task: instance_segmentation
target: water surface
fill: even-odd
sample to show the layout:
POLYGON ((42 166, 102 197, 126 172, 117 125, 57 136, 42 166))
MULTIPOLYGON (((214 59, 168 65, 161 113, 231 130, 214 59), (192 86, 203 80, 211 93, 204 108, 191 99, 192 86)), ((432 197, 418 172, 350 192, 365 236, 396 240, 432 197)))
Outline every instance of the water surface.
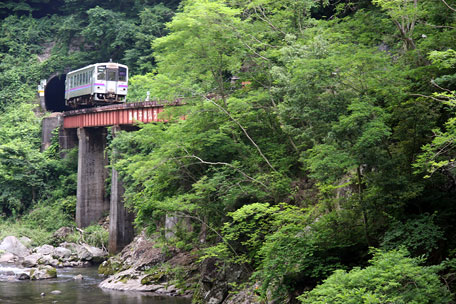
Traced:
POLYGON ((80 304, 104 304, 108 303, 119 304, 191 304, 189 299, 173 297, 154 296, 149 293, 139 292, 125 292, 100 289, 97 285, 104 279, 98 276, 96 267, 84 268, 70 268, 58 269, 58 277, 54 279, 35 281, 26 280, 24 281, 19 281, 15 279, 14 274, 21 271, 20 269, 10 265, 0 265, 0 304, 39 304, 43 303, 80 304), (82 274, 85 280, 74 280, 73 277, 78 274, 82 274), (51 294, 55 290, 59 290, 62 294, 51 294))

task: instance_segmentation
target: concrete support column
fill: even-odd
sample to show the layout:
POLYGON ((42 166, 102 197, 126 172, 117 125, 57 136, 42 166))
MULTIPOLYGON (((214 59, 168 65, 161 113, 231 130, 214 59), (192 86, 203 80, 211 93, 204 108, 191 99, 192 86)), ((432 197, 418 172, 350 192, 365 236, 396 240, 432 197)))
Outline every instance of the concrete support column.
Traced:
MULTIPOLYGON (((133 229, 134 214, 126 209, 124 205, 124 201, 123 197, 124 193, 124 187, 118 174, 113 165, 112 169, 111 184, 110 220, 109 233, 109 243, 108 247, 109 253, 114 254, 120 251, 133 240, 134 236, 134 227, 133 229)), ((122 129, 118 125, 111 128, 113 137, 122 129)), ((113 150, 112 155, 112 163, 115 163, 117 152, 113 150)))
POLYGON ((64 129, 62 126, 59 131, 59 141, 60 149, 63 150, 68 150, 78 146, 78 140, 77 129, 64 129))
POLYGON ((41 150, 42 152, 48 148, 51 144, 51 143, 53 132, 56 128, 62 129, 63 121, 63 115, 60 113, 52 113, 49 117, 43 118, 42 123, 41 145, 41 150))
POLYGON ((107 158, 105 153, 106 143, 106 128, 79 128, 77 132, 79 140, 78 161, 77 201, 76 210, 76 223, 78 227, 83 228, 95 223, 104 215, 109 211, 109 201, 105 195, 105 181, 107 177, 107 158))

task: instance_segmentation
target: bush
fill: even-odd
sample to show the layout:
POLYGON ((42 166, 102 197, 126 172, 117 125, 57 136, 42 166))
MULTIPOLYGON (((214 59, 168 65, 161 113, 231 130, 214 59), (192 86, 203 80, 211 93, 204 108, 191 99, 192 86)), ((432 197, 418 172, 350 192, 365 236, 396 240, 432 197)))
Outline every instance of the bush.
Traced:
POLYGON ((363 269, 355 268, 348 273, 339 269, 322 284, 298 297, 302 303, 322 304, 326 303, 339 304, 384 303, 407 304, 424 304, 428 303, 437 304, 450 302, 450 292, 442 286, 437 273, 439 267, 429 267, 419 266, 423 259, 417 258, 410 258, 404 249, 385 252, 376 250, 369 266, 363 269))
POLYGON ((108 247, 109 236, 109 232, 101 226, 97 225, 93 225, 85 228, 82 232, 76 231, 69 235, 66 239, 66 241, 76 243, 85 243, 95 247, 104 248, 108 247))
POLYGON ((75 197, 69 197, 60 200, 52 204, 48 204, 42 203, 37 205, 27 214, 23 217, 23 221, 25 225, 31 228, 36 228, 43 229, 47 231, 51 232, 55 231, 61 227, 66 226, 74 226, 73 217, 69 214, 64 212, 63 210, 72 209, 73 204, 75 207, 75 197))

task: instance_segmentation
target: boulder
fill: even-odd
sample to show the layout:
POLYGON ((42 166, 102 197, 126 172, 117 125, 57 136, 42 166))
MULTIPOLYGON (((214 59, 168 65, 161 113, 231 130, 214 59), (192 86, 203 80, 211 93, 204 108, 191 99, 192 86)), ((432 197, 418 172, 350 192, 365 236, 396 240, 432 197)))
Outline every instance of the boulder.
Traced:
POLYGON ((30 269, 30 279, 33 280, 40 280, 45 279, 56 278, 57 276, 57 272, 55 268, 51 266, 45 265, 47 266, 39 266, 35 268, 30 269))
POLYGON ((93 256, 89 250, 83 246, 79 245, 76 250, 78 258, 79 259, 84 261, 88 261, 92 260, 93 256))
POLYGON ((30 276, 26 273, 18 273, 17 275, 16 273, 16 278, 19 280, 29 280, 30 278, 30 276))
POLYGON ((145 276, 144 274, 136 270, 132 269, 129 269, 118 273, 103 281, 99 285, 99 287, 106 289, 120 290, 125 291, 143 291, 154 292, 157 290, 165 288, 165 286, 161 284, 144 284, 143 279, 145 276))
POLYGON ((0 245, 0 249, 13 254, 19 257, 24 257, 29 255, 30 253, 29 249, 22 244, 16 237, 12 236, 8 236, 6 237, 5 237, 0 245))
POLYGON ((69 227, 61 227, 53 234, 53 238, 56 242, 57 243, 62 241, 65 240, 66 237, 72 233, 73 233, 73 228, 69 227))
POLYGON ((77 256, 77 260, 83 260, 87 261, 92 260, 93 256, 89 250, 82 245, 71 243, 70 243, 65 242, 60 244, 60 247, 65 248, 71 251, 71 253, 75 254, 77 256))
POLYGON ((95 247, 85 244, 81 245, 89 252, 92 257, 93 261, 97 263, 105 260, 108 253, 105 251, 99 248, 95 247))
POLYGON ((42 259, 42 255, 37 253, 36 253, 26 256, 22 262, 22 266, 27 267, 34 267, 38 265, 38 261, 39 261, 41 257, 42 259))
POLYGON ((42 255, 52 255, 54 251, 54 247, 46 244, 47 245, 45 245, 35 248, 35 252, 42 255))
POLYGON ((7 252, 0 254, 0 263, 12 263, 16 262, 19 258, 15 255, 11 253, 7 252))
POLYGON ((77 275, 72 278, 75 280, 84 280, 84 277, 80 274, 77 275))
POLYGON ((63 247, 57 247, 54 249, 53 256, 55 258, 61 260, 65 260, 69 259, 72 253, 71 250, 68 249, 63 247))
POLYGON ((19 240, 22 244, 28 248, 31 248, 32 246, 32 240, 30 238, 23 236, 19 238, 19 240))

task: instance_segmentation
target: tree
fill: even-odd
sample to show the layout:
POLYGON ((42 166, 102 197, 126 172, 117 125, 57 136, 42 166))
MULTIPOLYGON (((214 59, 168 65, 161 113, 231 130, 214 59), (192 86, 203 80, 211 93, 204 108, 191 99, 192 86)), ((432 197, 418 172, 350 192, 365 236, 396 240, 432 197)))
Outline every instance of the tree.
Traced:
POLYGON ((159 71, 168 77, 180 93, 188 95, 215 93, 224 101, 226 108, 227 88, 231 76, 238 72, 241 66, 243 50, 234 32, 242 30, 242 24, 239 17, 240 11, 228 6, 222 1, 212 1, 198 0, 184 2, 182 12, 177 13, 167 27, 170 32, 167 36, 156 39, 152 46, 158 51, 154 54, 158 61, 159 71))

